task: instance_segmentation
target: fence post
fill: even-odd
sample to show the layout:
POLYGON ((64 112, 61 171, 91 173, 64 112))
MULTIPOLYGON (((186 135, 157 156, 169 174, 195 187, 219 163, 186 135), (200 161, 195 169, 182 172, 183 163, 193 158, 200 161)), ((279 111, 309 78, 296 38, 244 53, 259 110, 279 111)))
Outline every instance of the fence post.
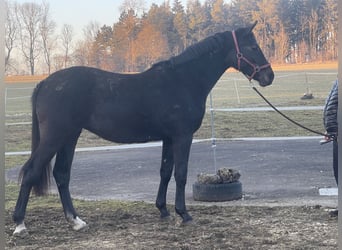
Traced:
POLYGON ((217 170, 216 151, 216 142, 215 125, 214 110, 213 105, 212 94, 212 90, 210 93, 210 106, 211 124, 211 135, 213 155, 214 165, 215 173, 217 170))

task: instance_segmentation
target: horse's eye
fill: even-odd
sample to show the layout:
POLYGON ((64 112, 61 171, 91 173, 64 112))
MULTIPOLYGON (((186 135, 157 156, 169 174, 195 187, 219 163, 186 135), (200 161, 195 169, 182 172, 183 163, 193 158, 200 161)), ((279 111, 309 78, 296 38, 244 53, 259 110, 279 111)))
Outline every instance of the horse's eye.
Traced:
POLYGON ((254 50, 258 50, 258 46, 257 45, 253 45, 252 48, 254 50))

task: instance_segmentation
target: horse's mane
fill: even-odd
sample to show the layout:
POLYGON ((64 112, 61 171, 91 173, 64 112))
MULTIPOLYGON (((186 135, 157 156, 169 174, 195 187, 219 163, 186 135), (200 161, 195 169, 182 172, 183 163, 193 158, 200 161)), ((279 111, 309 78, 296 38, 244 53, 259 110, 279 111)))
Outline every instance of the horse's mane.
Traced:
POLYGON ((182 53, 176 56, 172 57, 168 60, 164 61, 162 61, 153 65, 154 66, 168 65, 172 65, 173 67, 198 58, 203 55, 210 52, 215 52, 223 48, 224 44, 224 37, 223 33, 218 33, 214 35, 206 38, 197 43, 194 44, 185 49, 182 53))

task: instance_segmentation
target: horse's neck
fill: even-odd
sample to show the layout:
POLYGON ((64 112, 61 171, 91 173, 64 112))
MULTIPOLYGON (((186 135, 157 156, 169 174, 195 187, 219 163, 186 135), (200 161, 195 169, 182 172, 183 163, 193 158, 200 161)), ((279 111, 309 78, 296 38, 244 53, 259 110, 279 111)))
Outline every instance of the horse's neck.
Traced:
MULTIPOLYGON (((193 76, 193 79, 186 84, 188 84, 199 91, 206 97, 217 82, 227 69, 227 68, 223 66, 222 60, 215 60, 214 58, 211 60, 206 61, 208 62, 202 63, 198 62, 191 65, 191 68, 190 66, 192 72, 186 72, 184 73, 193 76)), ((188 67, 184 67, 185 71, 188 67)))
POLYGON ((235 49, 234 44, 233 37, 229 36, 225 39, 228 39, 225 46, 224 51, 219 52, 211 54, 208 54, 201 60, 190 62, 189 61, 187 67, 183 67, 186 72, 185 73, 193 75, 196 82, 188 83, 195 85, 196 89, 201 88, 204 94, 208 95, 211 90, 215 85, 220 78, 228 68, 232 66, 228 59, 228 55, 236 55, 230 52, 235 49))

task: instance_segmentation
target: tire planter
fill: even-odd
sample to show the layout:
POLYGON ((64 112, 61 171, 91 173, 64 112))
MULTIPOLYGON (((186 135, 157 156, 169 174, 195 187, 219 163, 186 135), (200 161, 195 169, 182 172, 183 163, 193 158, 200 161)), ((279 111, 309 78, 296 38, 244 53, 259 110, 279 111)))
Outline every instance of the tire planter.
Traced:
POLYGON ((242 198, 242 185, 240 181, 235 181, 235 182, 215 184, 202 184, 197 182, 193 184, 193 196, 194 200, 199 201, 219 202, 224 201, 228 201, 240 199, 242 198))

